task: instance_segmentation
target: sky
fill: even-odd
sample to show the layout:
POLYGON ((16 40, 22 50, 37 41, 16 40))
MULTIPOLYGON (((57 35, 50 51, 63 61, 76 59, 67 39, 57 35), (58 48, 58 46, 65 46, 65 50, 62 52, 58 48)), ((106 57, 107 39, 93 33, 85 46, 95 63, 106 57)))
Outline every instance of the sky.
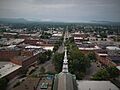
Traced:
POLYGON ((120 0, 0 0, 0 18, 24 18, 28 20, 41 21, 50 21, 67 22, 83 22, 96 20, 97 21, 109 21, 120 22, 120 0))

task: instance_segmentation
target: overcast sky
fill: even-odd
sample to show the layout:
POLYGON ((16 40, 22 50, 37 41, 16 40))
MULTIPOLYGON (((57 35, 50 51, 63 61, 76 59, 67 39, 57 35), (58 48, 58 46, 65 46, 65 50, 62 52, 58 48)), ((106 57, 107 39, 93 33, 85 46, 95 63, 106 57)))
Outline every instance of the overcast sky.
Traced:
POLYGON ((38 20, 45 21, 56 21, 75 22, 90 21, 94 20, 105 21, 114 21, 119 22, 120 20, 120 0, 0 0, 0 18, 23 18, 31 20, 35 20, 40 21, 38 20))

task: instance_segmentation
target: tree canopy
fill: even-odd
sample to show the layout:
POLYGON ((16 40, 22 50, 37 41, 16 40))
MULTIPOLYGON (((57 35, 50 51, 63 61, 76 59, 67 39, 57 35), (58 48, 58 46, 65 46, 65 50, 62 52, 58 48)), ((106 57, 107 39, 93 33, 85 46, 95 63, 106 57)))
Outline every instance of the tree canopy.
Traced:
POLYGON ((116 67, 112 66, 108 67, 104 69, 99 70, 95 75, 94 74, 92 79, 97 80, 107 80, 117 78, 119 75, 119 71, 116 67))
POLYGON ((43 53, 40 53, 39 57, 39 61, 37 62, 42 63, 43 63, 49 60, 50 60, 52 53, 50 50, 47 51, 43 53))
POLYGON ((61 72, 62 68, 63 62, 64 53, 55 53, 52 61, 55 67, 55 69, 58 73, 61 72))

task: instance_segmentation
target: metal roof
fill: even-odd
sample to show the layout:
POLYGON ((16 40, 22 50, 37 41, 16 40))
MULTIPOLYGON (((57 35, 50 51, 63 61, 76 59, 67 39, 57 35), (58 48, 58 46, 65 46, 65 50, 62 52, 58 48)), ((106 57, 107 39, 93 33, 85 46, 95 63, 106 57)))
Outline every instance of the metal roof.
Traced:
POLYGON ((78 85, 78 90, 119 90, 118 87, 117 87, 109 81, 77 81, 78 85))

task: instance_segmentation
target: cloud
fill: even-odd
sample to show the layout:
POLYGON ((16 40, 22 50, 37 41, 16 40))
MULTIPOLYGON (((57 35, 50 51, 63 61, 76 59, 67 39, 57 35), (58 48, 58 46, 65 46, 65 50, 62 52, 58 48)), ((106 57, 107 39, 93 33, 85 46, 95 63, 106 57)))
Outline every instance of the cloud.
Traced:
POLYGON ((96 19, 99 20, 109 20, 120 21, 120 0, 0 0, 0 17, 21 17, 29 19, 30 18, 34 18, 42 20, 46 20, 65 21, 80 21, 96 19))

